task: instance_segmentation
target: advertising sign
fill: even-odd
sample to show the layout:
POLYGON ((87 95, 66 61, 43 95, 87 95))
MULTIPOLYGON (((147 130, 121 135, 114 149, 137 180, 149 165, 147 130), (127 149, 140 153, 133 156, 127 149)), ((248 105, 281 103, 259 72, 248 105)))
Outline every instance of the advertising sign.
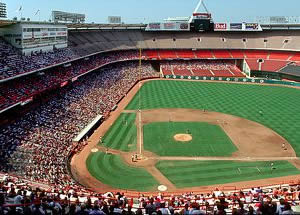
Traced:
POLYGON ((227 24, 225 23, 215 23, 214 29, 217 30, 227 30, 227 24))
POLYGON ((168 22, 166 23, 149 23, 147 27, 146 26, 146 31, 189 31, 190 29, 189 23, 185 22, 168 22))
POLYGON ((188 30, 189 28, 189 24, 187 23, 180 23, 180 27, 178 27, 182 30, 188 30))
POLYGON ((242 30, 242 25, 243 27, 242 23, 230 23, 230 30, 242 30))
POLYGON ((148 28, 152 30, 156 30, 160 29, 160 23, 149 23, 148 28))
POLYGON ((164 23, 163 26, 164 24, 164 29, 175 29, 175 23, 164 23))
POLYGON ((246 23, 245 25, 245 29, 248 30, 258 30, 259 29, 259 25, 256 23, 246 23))

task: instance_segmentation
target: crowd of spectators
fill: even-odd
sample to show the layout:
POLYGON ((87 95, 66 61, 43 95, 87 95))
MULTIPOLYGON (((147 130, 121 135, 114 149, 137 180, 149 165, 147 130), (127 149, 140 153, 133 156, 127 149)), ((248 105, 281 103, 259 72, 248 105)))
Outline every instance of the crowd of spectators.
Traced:
POLYGON ((127 51, 122 54, 118 52, 114 52, 105 54, 101 54, 72 62, 71 64, 52 68, 44 71, 2 83, 0 83, 0 111, 10 106, 19 102, 25 101, 31 97, 51 88, 59 86, 64 82, 70 80, 91 70, 99 67, 105 64, 112 62, 132 59, 136 59, 138 54, 137 51, 127 51))
POLYGON ((233 63, 235 62, 225 61, 210 61, 202 60, 199 60, 195 61, 171 61, 161 64, 161 67, 164 68, 170 69, 171 67, 179 70, 183 70, 187 68, 193 70, 193 69, 212 70, 218 70, 235 69, 236 67, 237 66, 233 63))
MULTIPOLYGON (((229 192, 225 193, 218 190, 205 194, 186 193, 181 195, 164 196, 160 194, 153 196, 141 196, 134 201, 120 193, 112 193, 98 194, 85 189, 74 182, 67 172, 66 159, 78 146, 71 141, 98 115, 107 115, 117 103, 139 79, 139 70, 137 62, 123 62, 104 67, 100 70, 81 77, 59 90, 54 97, 49 95, 48 101, 26 114, 22 118, 0 128, 0 172, 6 173, 0 177, 0 214, 154 214, 293 214, 292 208, 299 204, 300 186, 294 186, 266 188, 255 188, 238 192, 229 192), (17 175, 13 177, 8 175, 17 175)), ((0 110, 18 102, 22 101, 53 87, 60 87, 62 83, 105 64, 116 61, 135 59, 139 58, 137 50, 136 51, 115 52, 88 57, 70 64, 51 69, 29 76, 0 84, 0 110)), ((80 55, 76 54, 68 49, 57 50, 50 53, 35 53, 29 57, 17 54, 16 50, 0 39, 0 79, 3 79, 75 58, 80 55)), ((201 61, 181 62, 175 61, 163 64, 161 68, 168 68, 180 70, 192 69, 213 70, 232 70, 236 68, 234 64, 220 61, 212 62, 201 61)), ((141 78, 157 77, 150 63, 142 63, 141 78)), ((83 141, 79 147, 87 143, 83 141)))
POLYGON ((164 75, 174 75, 193 76, 224 77, 246 77, 234 63, 233 61, 224 61, 218 60, 214 61, 200 60, 194 60, 190 61, 173 61, 165 62, 161 64, 161 69, 164 75))
MULTIPOLYGON (((29 180, 47 184, 66 186, 73 185, 73 182, 66 170, 66 159, 75 147, 72 140, 90 123, 99 115, 107 115, 117 103, 139 79, 139 71, 137 62, 126 62, 119 64, 105 67, 99 71, 87 74, 76 81, 62 88, 45 103, 25 115, 16 121, 0 128, 0 171, 18 175, 29 180)), ((144 78, 157 76, 150 63, 144 63, 142 67, 141 77, 144 78)))
MULTIPOLYGON (((54 49, 53 51, 45 52, 33 52, 31 55, 25 56, 14 47, 5 41, 4 39, 0 38, 0 80, 6 79, 18 75, 23 74, 57 64, 66 62, 81 57, 85 56, 85 53, 80 51, 80 49, 74 50, 71 48, 54 49)), ((117 52, 106 54, 102 54, 103 58, 102 61, 113 60, 121 60, 136 59, 140 57, 138 51, 123 51, 121 52, 117 52)))
POLYGON ((29 72, 49 66, 64 62, 79 57, 75 52, 68 48, 56 49, 50 52, 35 52, 30 55, 26 56, 21 54, 17 49, 5 41, 0 37, 0 80, 5 79, 21 74, 29 72))
POLYGON ((74 186, 63 189, 59 188, 40 187, 18 178, 4 175, 0 180, 0 215, 5 214, 87 214, 148 214, 152 215, 157 214, 181 214, 185 215, 194 214, 233 214, 237 215, 260 214, 266 214, 270 215, 275 214, 279 215, 288 214, 297 214, 293 211, 299 211, 299 201, 300 185, 285 185, 260 188, 261 187, 236 191, 228 191, 224 192, 217 189, 207 193, 186 193, 174 195, 159 193, 146 196, 132 197, 119 192, 114 194, 110 192, 101 194, 74 186))

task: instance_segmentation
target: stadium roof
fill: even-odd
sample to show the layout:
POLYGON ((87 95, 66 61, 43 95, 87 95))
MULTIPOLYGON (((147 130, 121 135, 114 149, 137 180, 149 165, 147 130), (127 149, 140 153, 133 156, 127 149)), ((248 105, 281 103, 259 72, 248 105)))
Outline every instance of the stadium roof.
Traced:
POLYGON ((300 29, 300 24, 261 24, 261 26, 263 29, 264 30, 277 30, 275 29, 282 30, 289 30, 293 29, 298 30, 300 29))
MULTIPOLYGON (((147 24, 108 24, 88 23, 58 23, 48 22, 42 21, 44 22, 34 21, 23 21, 17 20, 19 21, 11 20, 0 20, 0 28, 19 23, 34 24, 53 24, 66 25, 69 29, 70 30, 74 30, 79 29, 77 30, 84 29, 101 29, 105 30, 116 29, 145 29, 147 26, 147 24)), ((299 30, 300 28, 300 23, 298 24, 260 24, 264 31, 265 30, 290 30, 294 29, 295 30, 299 30)))
POLYGON ((144 24, 103 24, 85 23, 73 23, 71 24, 66 24, 67 26, 70 30, 75 29, 142 29, 146 27, 148 25, 144 24))

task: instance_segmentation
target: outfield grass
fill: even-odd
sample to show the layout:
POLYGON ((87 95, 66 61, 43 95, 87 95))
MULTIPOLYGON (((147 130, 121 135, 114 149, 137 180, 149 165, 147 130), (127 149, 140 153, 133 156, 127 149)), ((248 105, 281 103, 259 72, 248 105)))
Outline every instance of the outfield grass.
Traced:
POLYGON ((144 125, 143 130, 144 149, 155 153, 160 156, 231 156, 233 152, 237 151, 236 147, 225 133, 222 128, 217 125, 213 125, 208 123, 202 122, 156 122, 144 125), (187 129, 190 131, 193 139, 188 142, 179 142, 174 139, 174 135, 178 134, 182 134, 186 133, 187 129))
MULTIPOLYGON (((272 129, 285 138, 292 145, 298 157, 300 154, 300 90, 292 88, 273 86, 252 85, 240 84, 216 83, 209 83, 197 81, 191 82, 183 81, 157 80, 145 83, 141 90, 141 109, 171 108, 175 108, 206 109, 210 111, 220 112, 245 118, 262 124, 272 129), (262 111, 263 114, 258 113, 262 111)), ((135 96, 126 109, 138 109, 138 96, 135 96)))
POLYGON ((225 161, 159 161, 156 166, 177 188, 193 187, 200 186, 206 186, 211 185, 254 180, 278 177, 283 176, 300 174, 299 170, 287 161, 274 161, 275 170, 271 171, 270 162, 247 162, 225 161))
POLYGON ((122 113, 110 128, 103 138, 102 137, 103 144, 107 147, 127 152, 134 151, 136 150, 137 136, 137 131, 135 123, 136 115, 137 114, 131 113, 122 113))
POLYGON ((103 183, 119 189, 131 190, 144 191, 149 191, 157 188, 158 182, 154 179, 152 175, 142 168, 137 168, 131 167, 125 164, 119 155, 107 155, 102 152, 91 153, 86 162, 87 167, 90 174, 103 183))

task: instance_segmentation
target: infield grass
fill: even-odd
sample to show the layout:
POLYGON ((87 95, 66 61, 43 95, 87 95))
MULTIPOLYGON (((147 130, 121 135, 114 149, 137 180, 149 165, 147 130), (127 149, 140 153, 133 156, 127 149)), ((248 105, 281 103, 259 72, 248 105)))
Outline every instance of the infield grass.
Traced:
POLYGON ((204 186, 229 183, 242 181, 246 181, 262 179, 279 177, 283 176, 300 174, 300 171, 294 166, 287 161, 273 161, 275 169, 271 170, 270 162, 249 162, 227 161, 159 161, 155 166, 178 188, 204 186))
POLYGON ((144 149, 155 153, 160 156, 231 156, 233 152, 237 151, 236 147, 225 133, 222 128, 217 125, 215 125, 203 122, 156 122, 144 125, 143 130, 143 137, 144 149), (179 142, 174 139, 174 135, 179 134, 185 134, 188 129, 192 137, 192 140, 188 142, 179 142))
POLYGON ((143 168, 137 168, 131 167, 124 163, 119 155, 114 155, 106 154, 102 152, 98 152, 96 153, 91 153, 88 158, 86 162, 87 168, 91 175, 103 183, 111 186, 115 188, 129 190, 148 191, 156 189, 159 183, 154 179, 152 175, 143 168))
POLYGON ((137 129, 135 124, 136 114, 134 113, 122 113, 106 133, 102 139, 103 145, 110 148, 127 152, 134 151, 136 150, 137 134, 137 129))
MULTIPOLYGON (((300 152, 300 90, 292 88, 273 86, 269 86, 246 84, 211 83, 196 81, 182 81, 160 80, 146 82, 141 89, 141 109, 171 108, 205 109, 209 111, 219 112, 234 115, 260 123, 265 126, 270 128, 285 138, 293 147, 299 158, 300 152)), ((127 107, 127 109, 138 109, 138 96, 136 95, 127 107)))

